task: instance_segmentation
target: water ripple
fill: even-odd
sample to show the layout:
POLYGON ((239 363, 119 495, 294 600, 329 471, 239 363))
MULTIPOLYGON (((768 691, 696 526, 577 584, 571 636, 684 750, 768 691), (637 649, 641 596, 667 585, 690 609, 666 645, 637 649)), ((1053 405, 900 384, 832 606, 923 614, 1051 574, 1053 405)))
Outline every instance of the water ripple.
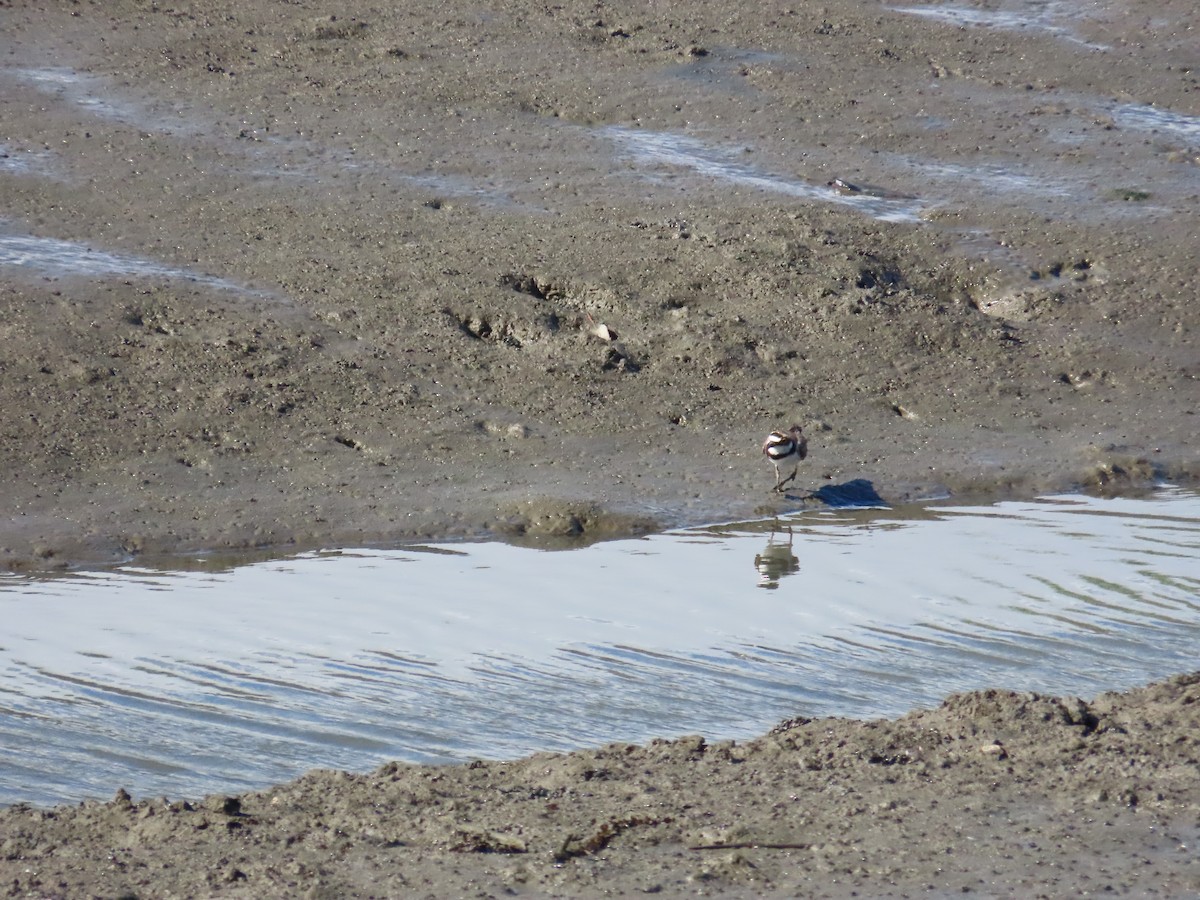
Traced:
POLYGON ((261 787, 321 765, 365 770, 386 760, 449 761, 697 732, 716 738, 754 736, 786 716, 892 716, 955 691, 992 686, 1087 695, 1194 668, 1200 637, 1200 496, 1168 489, 1147 500, 1104 500, 1070 497, 984 507, 810 510, 780 521, 740 523, 551 553, 497 544, 312 554, 212 571, 161 572, 133 566, 60 578, 0 578, 0 611, 7 624, 0 648, 0 802, 53 802, 109 795, 121 784, 136 794, 187 795, 261 787))

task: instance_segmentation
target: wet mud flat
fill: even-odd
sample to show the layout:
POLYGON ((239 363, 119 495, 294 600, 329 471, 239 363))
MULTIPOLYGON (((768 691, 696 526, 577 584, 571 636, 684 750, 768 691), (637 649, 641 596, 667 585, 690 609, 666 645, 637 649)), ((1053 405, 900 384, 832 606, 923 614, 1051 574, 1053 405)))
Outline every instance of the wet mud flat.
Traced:
POLYGON ((1089 701, 993 690, 952 696, 936 709, 916 711, 894 721, 789 720, 755 741, 708 743, 700 736, 521 759, 436 768, 392 763, 365 775, 318 771, 269 791, 192 800, 132 797, 120 790, 111 802, 47 809, 12 807, 0 813, 0 879, 10 896, 545 896, 950 896, 1193 896, 1200 888, 1200 673, 1089 701))
POLYGON ((1121 3, 985 11, 848 2, 739 10, 709 2, 684 15, 650 5, 624 8, 341 4, 304 10, 273 4, 62 7, 17 3, 4 8, 0 333, 3 338, 0 561, 23 570, 193 550, 386 543, 445 536, 598 537, 796 509, 810 490, 867 480, 883 500, 1020 496, 1080 487, 1114 491, 1195 479, 1197 98, 1188 4, 1161 4, 1148 20, 1121 3), (812 450, 793 495, 775 498, 758 444, 768 429, 804 424, 812 450))

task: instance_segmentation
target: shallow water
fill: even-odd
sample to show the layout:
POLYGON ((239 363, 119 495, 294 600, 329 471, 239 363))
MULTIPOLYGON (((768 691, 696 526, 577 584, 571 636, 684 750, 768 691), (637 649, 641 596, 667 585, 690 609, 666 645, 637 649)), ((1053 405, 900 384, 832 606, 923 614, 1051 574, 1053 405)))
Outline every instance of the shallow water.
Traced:
POLYGON ((620 150, 636 163, 651 170, 642 176, 649 177, 656 170, 676 168, 692 172, 719 182, 781 194, 802 199, 847 206, 879 221, 918 222, 926 205, 916 198, 908 196, 882 196, 868 192, 841 193, 830 186, 769 174, 734 158, 732 152, 682 134, 609 126, 603 130, 620 150))
POLYGON ((988 8, 978 8, 967 5, 951 4, 937 4, 905 7, 891 6, 887 8, 894 12, 933 19, 960 27, 977 27, 1013 30, 1031 29, 1044 31, 1056 37, 1095 50, 1109 49, 1104 45, 1083 40, 1071 27, 1078 18, 1087 13, 1086 4, 1080 4, 1075 0, 1009 0, 998 5, 988 3, 988 8))
POLYGON ((1200 117, 1183 114, 1142 104, 1121 104, 1113 107, 1112 114, 1115 121, 1119 126, 1152 132, 1163 131, 1181 136, 1188 139, 1200 138, 1200 117))
POLYGON ((881 716, 936 703, 949 692, 991 686, 1087 695, 1195 668, 1200 638, 1200 496, 1167 488, 1148 499, 1099 500, 1073 496, 976 508, 928 507, 900 511, 810 509, 781 520, 688 530, 555 552, 490 543, 317 553, 233 567, 198 558, 176 572, 125 567, 56 578, 0 577, 0 803, 69 801, 126 787, 136 795, 186 796, 267 786, 319 765, 364 770, 387 760, 450 761, 699 732, 715 738, 752 736, 788 715, 881 716))
POLYGON ((178 279, 203 285, 218 290, 257 294, 261 293, 223 278, 184 268, 167 265, 147 258, 106 251, 76 242, 24 234, 4 233, 4 221, 0 219, 0 268, 7 267, 25 269, 44 277, 91 277, 122 276, 178 279))

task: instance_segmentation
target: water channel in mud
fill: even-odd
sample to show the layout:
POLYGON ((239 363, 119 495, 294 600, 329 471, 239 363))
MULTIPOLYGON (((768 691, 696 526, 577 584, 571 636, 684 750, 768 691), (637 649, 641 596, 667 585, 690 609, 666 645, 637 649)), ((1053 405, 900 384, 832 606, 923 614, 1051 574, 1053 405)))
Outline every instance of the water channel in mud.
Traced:
POLYGON ((448 762, 698 732, 713 738, 749 738, 786 716, 889 716, 937 702, 949 692, 993 686, 1082 695, 1126 687, 1193 667, 1200 640, 1200 495, 1165 488, 1145 500, 1063 496, 984 507, 925 506, 902 509, 810 509, 787 518, 684 530, 559 552, 488 542, 341 550, 238 564, 203 558, 184 559, 175 571, 130 565, 57 577, 6 576, 0 582, 5 631, 0 650, 0 802, 50 803, 111 794, 120 785, 137 795, 246 790, 285 780, 316 766, 364 770, 388 760, 448 762))

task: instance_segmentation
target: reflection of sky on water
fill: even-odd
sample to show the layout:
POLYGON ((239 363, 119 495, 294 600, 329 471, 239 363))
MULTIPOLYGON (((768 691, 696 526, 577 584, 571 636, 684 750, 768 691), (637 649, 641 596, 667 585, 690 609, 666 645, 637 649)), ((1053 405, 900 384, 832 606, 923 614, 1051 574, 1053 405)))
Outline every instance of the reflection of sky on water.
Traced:
POLYGON ((96 277, 119 276, 180 279, 222 290, 250 292, 248 288, 225 279, 183 268, 170 266, 140 257, 95 249, 87 245, 58 239, 0 232, 0 269, 7 267, 27 270, 38 275, 56 277, 96 277))
POLYGON ((1059 0, 1044 0, 1033 2, 1017 2, 1015 9, 980 8, 954 4, 886 7, 894 12, 931 19, 961 27, 979 27, 1009 30, 1031 29, 1044 31, 1061 39, 1095 50, 1109 49, 1104 45, 1088 42, 1079 37, 1069 25, 1080 12, 1079 3, 1059 0))
POLYGON ((1200 117, 1186 115, 1142 104, 1122 104, 1113 109, 1112 113, 1115 121, 1119 126, 1151 131, 1159 130, 1174 133, 1189 139, 1200 138, 1200 117))
POLYGON ((6 70, 9 74, 21 81, 64 97, 97 117, 139 126, 148 126, 156 130, 162 128, 164 121, 160 116, 147 116, 136 104, 120 101, 114 92, 105 90, 100 79, 64 67, 46 67, 42 68, 19 68, 6 70))
POLYGON ((16 175, 48 175, 50 166, 50 154, 44 151, 38 151, 15 147, 0 140, 0 173, 16 175))
POLYGON ((957 690, 995 686, 1085 695, 1193 668, 1200 639, 1200 497, 1168 490, 1149 500, 1091 500, 1079 497, 978 508, 931 507, 902 511, 815 508, 783 520, 691 530, 555 553, 494 543, 314 554, 233 568, 168 572, 129 567, 56 579, 0 578, 0 611, 7 625, 0 656, 0 801, 51 801, 111 793, 119 783, 139 793, 189 794, 262 786, 317 765, 366 769, 385 760, 442 761, 697 732, 714 737, 749 737, 790 715, 894 715, 957 690), (772 590, 761 590, 764 554, 779 554, 772 590))
POLYGON ((625 154, 636 162, 658 167, 672 167, 686 170, 733 185, 753 188, 803 199, 848 206, 880 221, 918 222, 925 204, 913 197, 885 197, 869 193, 842 193, 829 186, 775 175, 761 171, 748 163, 737 160, 732 152, 681 134, 609 126, 603 131, 625 154))

